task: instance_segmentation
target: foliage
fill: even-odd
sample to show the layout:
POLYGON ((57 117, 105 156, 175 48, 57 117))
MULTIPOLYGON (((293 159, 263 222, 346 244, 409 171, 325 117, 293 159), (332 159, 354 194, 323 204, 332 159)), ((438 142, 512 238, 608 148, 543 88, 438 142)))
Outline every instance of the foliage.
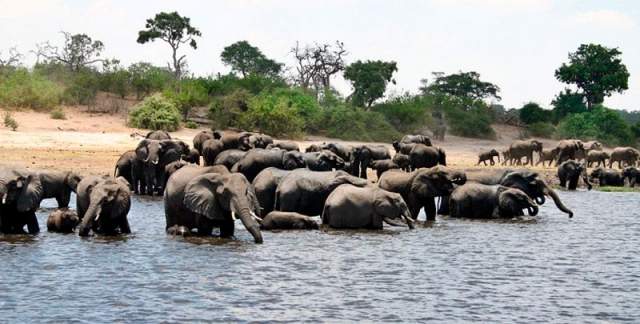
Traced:
POLYGON ((357 61, 347 66, 344 72, 344 78, 350 81, 354 89, 351 98, 352 103, 358 107, 370 107, 374 101, 380 98, 384 95, 388 82, 393 82, 395 85, 395 80, 392 79, 393 73, 397 71, 397 65, 395 61, 387 62, 379 61, 357 61))
POLYGON ((267 58, 260 50, 260 49, 251 45, 246 41, 239 41, 224 48, 221 56, 223 64, 231 66, 232 71, 240 73, 243 78, 250 74, 254 74, 268 76, 277 76, 282 70, 283 64, 267 58))
POLYGON ((196 129, 198 128, 198 124, 196 122, 192 121, 189 121, 185 123, 185 127, 191 129, 196 129))
POLYGON ((323 116, 323 124, 325 128, 326 135, 332 138, 336 138, 346 140, 371 141, 390 142, 401 137, 401 134, 390 124, 386 120, 383 115, 377 112, 367 111, 360 108, 355 108, 342 105, 338 105, 325 109, 323 116))
POLYGON ((36 54, 54 62, 63 64, 72 71, 77 72, 95 63, 102 62, 105 60, 99 58, 104 48, 104 44, 99 40, 94 40, 89 36, 85 34, 73 34, 62 31, 65 39, 62 49, 52 45, 48 42, 42 44, 38 44, 36 54))
POLYGON ((62 120, 67 120, 65 112, 60 108, 58 108, 60 107, 56 108, 50 112, 50 117, 53 119, 62 120))
POLYGON ((131 90, 131 75, 129 71, 121 67, 118 61, 109 61, 104 64, 102 73, 99 74, 99 90, 116 94, 124 99, 131 90))
POLYGON ((164 96, 172 101, 182 114, 183 118, 186 119, 191 109, 198 106, 205 106, 209 103, 209 99, 206 88, 197 80, 189 79, 186 79, 178 81, 177 89, 170 88, 164 91, 164 96))
POLYGON ((432 97, 426 96, 415 96, 407 93, 401 96, 393 97, 383 103, 377 104, 372 107, 372 111, 381 113, 392 126, 399 131, 405 133, 410 133, 427 124, 430 120, 428 112, 432 110, 433 102, 432 97))
POLYGON ((562 138, 566 138, 595 139, 609 145, 632 145, 634 141, 634 136, 631 127, 614 111, 602 106, 596 106, 590 111, 577 114, 573 114, 564 119, 558 126, 557 133, 562 138))
POLYGON ((527 137, 552 138, 555 132, 555 128, 553 124, 546 122, 536 122, 529 124, 526 128, 526 133, 527 137))
POLYGON ((142 128, 156 130, 174 131, 178 129, 180 125, 180 112, 171 101, 158 94, 146 98, 146 99, 131 110, 129 114, 130 119, 129 121, 131 126, 138 128, 142 128))
POLYGON ((573 114, 582 113, 587 111, 586 105, 584 101, 584 96, 581 94, 573 92, 569 89, 565 89, 564 92, 559 93, 553 100, 551 103, 553 106, 553 119, 556 124, 568 115, 573 114))
POLYGON ((482 138, 494 139, 496 135, 491 126, 492 121, 490 108, 485 105, 482 101, 476 101, 471 109, 466 109, 461 106, 459 102, 453 101, 444 101, 444 108, 451 134, 465 137, 482 138))
POLYGON ((291 51, 296 60, 296 73, 294 77, 295 84, 308 91, 312 85, 316 94, 331 91, 331 77, 345 69, 344 57, 348 54, 344 47, 344 43, 336 40, 335 46, 330 44, 316 44, 312 46, 307 45, 301 48, 298 41, 291 51))
POLYGON ((435 93, 448 95, 460 98, 467 98, 473 101, 488 98, 494 98, 499 100, 502 98, 497 94, 501 91, 498 86, 489 82, 480 81, 480 74, 476 72, 472 71, 470 72, 461 72, 449 75, 439 72, 433 73, 434 79, 433 83, 428 85, 426 80, 422 80, 423 85, 420 89, 423 94, 431 94, 435 93))
POLYGON ((10 128, 12 131, 16 131, 18 129, 19 125, 17 121, 14 118, 11 113, 7 111, 4 115, 4 125, 6 128, 10 128))
POLYGON ((212 123, 212 127, 222 129, 232 127, 240 127, 239 120, 240 120, 240 116, 248 110, 249 101, 253 96, 246 90, 242 89, 238 89, 225 96, 220 96, 215 98, 209 108, 209 117, 212 123))
POLYGON ((67 81, 65 92, 64 90, 63 100, 66 104, 73 105, 93 105, 100 86, 99 75, 97 72, 91 69, 85 68, 71 75, 70 80, 67 81))
POLYGON ((521 121, 528 125, 536 123, 542 123, 546 122, 550 120, 549 115, 550 112, 545 110, 536 103, 531 102, 524 105, 519 111, 519 117, 521 121))
POLYGON ((577 51, 569 54, 569 63, 564 63, 555 72, 556 78, 560 81, 569 84, 573 84, 581 89, 587 103, 588 110, 592 108, 594 104, 602 103, 605 97, 609 96, 615 92, 622 92, 628 89, 628 80, 630 75, 620 58, 622 53, 616 48, 609 48, 595 44, 581 44, 577 51))
POLYGON ((160 91, 164 88, 172 84, 173 80, 173 77, 168 69, 153 66, 149 63, 143 62, 139 62, 129 66, 128 70, 127 70, 130 76, 130 84, 138 99, 148 95, 151 93, 160 91))
POLYGON ((61 101, 63 89, 57 84, 46 79, 38 73, 32 72, 22 68, 18 68, 2 77, 0 77, 0 105, 7 107, 17 107, 28 108, 36 110, 48 110, 58 105, 61 101))

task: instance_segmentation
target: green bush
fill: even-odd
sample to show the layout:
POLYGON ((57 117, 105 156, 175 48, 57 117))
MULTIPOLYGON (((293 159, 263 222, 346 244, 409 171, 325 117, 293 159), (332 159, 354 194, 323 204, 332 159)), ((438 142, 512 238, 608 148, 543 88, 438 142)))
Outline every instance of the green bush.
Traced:
POLYGON ((595 139, 612 146, 623 145, 633 145, 635 140, 632 128, 614 111, 602 106, 596 106, 590 111, 582 113, 569 115, 558 126, 557 134, 562 138, 577 138, 587 140, 595 139))
POLYGON ((209 102, 209 97, 207 93, 207 89, 199 82, 196 80, 186 79, 179 82, 176 89, 172 88, 166 89, 163 93, 164 96, 172 101, 182 114, 183 118, 187 118, 190 111, 193 107, 202 106, 206 106, 209 102))
POLYGON ((186 121, 185 127, 191 129, 196 129, 198 128, 198 124, 197 123, 192 121, 188 121, 187 123, 186 121))
POLYGON ((531 124, 527 126, 526 131, 527 136, 532 137, 550 138, 554 135, 555 129, 552 123, 544 122, 537 122, 531 124))
POLYGON ((433 104, 431 97, 423 96, 413 96, 405 93, 405 95, 393 98, 385 102, 376 105, 372 107, 372 111, 381 113, 390 124, 399 131, 405 133, 410 133, 430 122, 429 113, 433 104))
POLYGON ((56 108, 50 112, 50 117, 53 119, 64 120, 68 119, 66 117, 66 115, 62 109, 60 108, 56 108))
POLYGON ((222 129, 232 127, 240 127, 239 121, 241 114, 245 113, 248 110, 249 102, 252 96, 249 92, 243 89, 238 89, 225 96, 216 97, 210 106, 209 111, 209 119, 211 120, 213 128, 218 128, 222 129))
POLYGON ((165 68, 156 67, 147 62, 141 62, 130 65, 127 70, 130 77, 130 86, 135 93, 137 98, 140 99, 154 92, 158 92, 172 85, 174 81, 174 77, 172 73, 165 68))
POLYGON ((60 104, 63 90, 60 86, 53 82, 36 73, 32 73, 25 69, 16 69, 4 75, 0 80, 0 105, 7 107, 15 107, 28 108, 41 111, 46 111, 60 104))
POLYGON ((17 121, 15 120, 10 112, 5 112, 4 117, 4 125, 6 128, 10 128, 12 131, 16 131, 18 127, 19 126, 17 121))
POLYGON ((180 126, 180 112, 171 101, 158 94, 146 98, 129 113, 130 118, 129 122, 132 127, 141 128, 155 130, 176 131, 180 126))
POLYGON ((359 108, 349 107, 342 105, 331 107, 326 109, 324 113, 323 122, 324 128, 327 136, 345 140, 371 141, 388 142, 401 137, 400 133, 385 119, 383 115, 377 112, 365 111, 359 108))
POLYGON ((524 105, 519 111, 519 117, 521 121, 528 125, 536 123, 542 123, 546 122, 550 120, 549 116, 550 116, 551 111, 546 111, 542 108, 536 103, 531 102, 524 105))
POLYGON ((447 121, 450 129, 450 132, 455 135, 465 137, 480 138, 495 139, 496 136, 494 131, 491 126, 491 119, 490 112, 477 107, 467 111, 455 108, 450 108, 446 110, 447 121))
POLYGON ((296 138, 301 137, 304 133, 305 122, 297 107, 293 105, 284 97, 274 96, 270 94, 264 94, 250 99, 247 112, 241 115, 239 121, 240 127, 244 129, 260 131, 278 137, 287 137, 296 138))
POLYGON ((89 69, 85 69, 72 75, 71 79, 67 82, 63 100, 66 104, 73 105, 92 105, 95 101, 96 96, 100 86, 99 79, 99 75, 96 71, 89 69))

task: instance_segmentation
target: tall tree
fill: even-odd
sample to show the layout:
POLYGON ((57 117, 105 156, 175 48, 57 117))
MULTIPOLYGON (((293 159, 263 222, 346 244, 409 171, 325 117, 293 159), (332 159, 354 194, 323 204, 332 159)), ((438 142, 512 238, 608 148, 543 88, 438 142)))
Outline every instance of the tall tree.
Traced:
POLYGON ((376 61, 357 61, 346 67, 344 74, 344 78, 350 81, 354 90, 350 97, 353 104, 357 106, 364 106, 369 107, 378 99, 384 96, 387 84, 391 82, 395 84, 393 77, 393 73, 397 71, 397 65, 395 61, 387 62, 378 60, 376 61))
POLYGON ((349 54, 344 48, 344 43, 336 40, 335 45, 327 44, 316 44, 310 47, 309 45, 302 47, 297 42, 291 51, 296 60, 296 70, 297 74, 295 78, 296 83, 304 89, 309 89, 312 85, 316 92, 330 90, 332 77, 345 69, 344 57, 349 54))
POLYGON ((201 32, 190 24, 190 18, 184 16, 180 16, 177 12, 166 13, 166 12, 157 13, 154 18, 146 20, 145 29, 140 31, 139 30, 137 42, 142 44, 159 39, 169 44, 172 50, 172 70, 178 80, 182 75, 183 70, 186 64, 186 54, 179 57, 177 53, 181 45, 186 44, 194 49, 197 49, 197 43, 194 37, 201 37, 201 32))
POLYGON ((599 104, 603 102, 605 97, 609 96, 615 92, 621 93, 628 88, 628 79, 630 75, 626 67, 622 62, 620 58, 621 52, 616 48, 609 48, 596 44, 581 44, 577 51, 569 54, 569 63, 564 63, 555 72, 555 77, 560 81, 569 84, 575 84, 582 92, 587 104, 587 109, 591 109, 595 104, 599 104))
POLYGON ((15 67, 20 65, 23 58, 23 55, 14 47, 9 49, 7 54, 8 55, 4 56, 1 50, 0 53, 0 69, 3 69, 15 67))
POLYGON ((492 83, 480 80, 480 74, 471 70, 470 72, 462 72, 446 75, 441 72, 433 72, 434 80, 431 84, 427 84, 427 80, 422 80, 423 85, 420 89, 423 94, 430 93, 438 93, 465 99, 469 99, 473 101, 488 98, 494 98, 499 100, 502 98, 497 94, 501 91, 498 86, 492 83))
POLYGON ((94 40, 89 36, 85 34, 72 34, 62 31, 65 39, 62 49, 52 45, 48 42, 37 44, 36 54, 38 58, 43 57, 51 61, 64 64, 71 70, 76 72, 87 66, 100 62, 105 62, 105 59, 99 58, 104 49, 104 44, 99 40, 94 40))
POLYGON ((522 107, 519 111, 519 116, 521 121, 528 125, 539 122, 545 122, 549 121, 549 112, 544 110, 539 104, 533 102, 529 102, 522 107))
POLYGON ((259 48, 253 46, 246 41, 239 41, 224 48, 223 52, 221 54, 222 62, 226 65, 231 66, 233 72, 238 72, 244 77, 250 74, 253 74, 269 76, 276 76, 281 72, 283 64, 277 62, 268 58, 261 52, 259 48))
POLYGON ((565 89, 564 92, 559 93, 552 101, 551 104, 553 107, 553 118, 555 123, 559 122, 567 116, 571 114, 575 114, 584 112, 588 111, 585 103, 584 96, 580 93, 573 92, 569 89, 565 89))

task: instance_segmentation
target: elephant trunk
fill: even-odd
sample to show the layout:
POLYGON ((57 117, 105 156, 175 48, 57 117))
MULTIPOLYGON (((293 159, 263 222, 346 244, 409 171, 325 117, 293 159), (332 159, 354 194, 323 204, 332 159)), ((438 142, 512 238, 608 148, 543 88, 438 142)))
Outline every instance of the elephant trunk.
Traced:
POLYGON ((411 214, 407 207, 407 209, 403 212, 402 217, 405 221, 409 229, 414 229, 414 222, 411 216, 411 214))
POLYGON ((527 208, 529 216, 535 216, 537 215, 539 210, 537 205, 534 205, 527 208))
POLYGON ((88 236, 90 231, 93 226, 94 222, 98 220, 99 217, 102 210, 101 206, 103 201, 101 201, 94 203, 92 202, 82 218, 82 221, 78 229, 79 236, 88 236))
POLYGON ((259 218, 250 208, 251 207, 245 206, 236 208, 238 212, 235 213, 240 219, 247 230, 253 236, 255 243, 259 244, 263 243, 263 238, 260 229, 260 224, 255 220, 259 218))
POLYGON ((569 218, 573 218, 573 212, 563 204, 556 192, 545 183, 544 186, 544 193, 553 199, 554 202, 558 209, 568 214, 569 218))

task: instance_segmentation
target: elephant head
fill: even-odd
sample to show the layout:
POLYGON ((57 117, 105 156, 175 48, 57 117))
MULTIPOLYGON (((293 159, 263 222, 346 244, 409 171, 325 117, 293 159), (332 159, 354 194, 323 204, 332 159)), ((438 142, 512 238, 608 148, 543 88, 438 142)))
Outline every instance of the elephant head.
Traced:
POLYGON ((160 161, 161 154, 162 150, 162 141, 145 139, 138 144, 138 147, 135 149, 136 153, 137 159, 147 164, 157 165, 160 161))
POLYGON ((256 243, 262 243, 263 240, 258 221, 260 212, 259 203, 253 188, 247 179, 241 174, 221 174, 211 173, 199 176, 190 181, 185 188, 184 197, 184 204, 188 209, 202 217, 207 217, 208 219, 222 221, 233 221, 236 216, 240 218, 245 227, 252 235, 256 243))
POLYGON ((219 130, 214 130, 212 131, 213 139, 221 140, 219 139, 221 139, 223 135, 223 131, 219 130))
POLYGON ((489 152, 491 157, 492 156, 498 157, 497 158, 498 162, 500 162, 500 156, 499 152, 495 149, 491 149, 489 152))
POLYGON ((413 176, 410 184, 411 186, 411 192, 418 197, 426 198, 429 197, 446 196, 450 195, 454 188, 454 184, 461 185, 466 182, 466 173, 452 170, 444 166, 436 166, 432 168, 426 168, 417 170, 413 176))
POLYGON ((532 148, 534 152, 542 152, 543 148, 543 143, 539 141, 535 140, 531 140, 531 142, 532 148))
POLYGON ((518 216, 524 215, 523 214, 522 210, 527 209, 529 216, 536 216, 538 213, 538 205, 524 192, 518 189, 505 187, 500 187, 498 198, 499 212, 501 217, 518 216))
POLYGON ((117 178, 107 177, 87 187, 87 193, 89 196, 89 205, 85 213, 82 217, 78 232, 80 236, 88 236, 90 230, 98 227, 102 223, 109 222, 123 214, 127 214, 130 207, 130 185, 124 178, 120 177, 117 178))
POLYGON ((252 148, 251 139, 251 137, 252 133, 248 132, 243 132, 239 134, 238 135, 238 143, 239 147, 237 147, 241 150, 248 150, 252 148))
POLYGON ((624 179, 628 179, 629 185, 630 187, 634 187, 640 175, 640 170, 639 170, 635 167, 627 167, 623 170, 622 174, 624 179))
POLYGON ((380 189, 374 193, 374 214, 381 216, 383 221, 388 224, 394 226, 407 226, 411 229, 414 229, 413 220, 409 208, 400 194, 380 189), (404 220, 405 224, 397 220, 404 220))
POLYGON ((65 183, 71 191, 76 192, 77 190, 78 183, 82 180, 82 176, 81 176, 74 172, 68 172, 66 176, 64 181, 65 183))
POLYGON ((330 170, 334 169, 339 170, 343 169, 345 166, 345 161, 336 154, 332 152, 327 150, 322 150, 318 156, 318 159, 322 169, 326 170, 330 170))
POLYGON ((392 146, 397 154, 398 153, 400 152, 400 142, 396 140, 392 142, 392 146))
POLYGON ((24 212, 35 211, 39 206, 43 196, 43 187, 38 175, 33 173, 10 170, 0 176, 0 192, 2 205, 15 204, 16 210, 21 213, 24 212))
POLYGON ((438 153, 438 164, 445 166, 446 166, 446 156, 445 151, 441 148, 438 147, 437 149, 438 153))
POLYGON ((540 178, 539 173, 527 171, 510 171, 505 173, 499 184, 508 187, 519 189, 524 192, 530 197, 534 199, 537 204, 541 205, 545 203, 545 196, 548 196, 552 198, 556 206, 562 211, 568 214, 570 218, 573 217, 573 212, 564 205, 557 194, 545 181, 540 178))
POLYGON ((305 167, 306 163, 305 164, 304 158, 301 152, 297 151, 284 151, 283 153, 282 160, 282 164, 284 169, 287 170, 293 170, 293 169, 305 167))

